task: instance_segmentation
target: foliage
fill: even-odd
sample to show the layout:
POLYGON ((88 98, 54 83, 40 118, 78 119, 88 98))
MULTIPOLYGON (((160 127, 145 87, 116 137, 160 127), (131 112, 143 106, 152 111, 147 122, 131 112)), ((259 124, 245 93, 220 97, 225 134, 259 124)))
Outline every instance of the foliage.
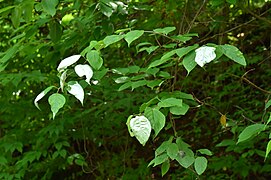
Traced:
POLYGON ((76 179, 80 178, 111 179, 121 178, 126 179, 158 179, 162 176, 167 178, 180 179, 202 178, 215 179, 257 177, 270 178, 270 124, 271 118, 268 86, 270 71, 270 41, 264 41, 271 35, 266 33, 270 26, 270 2, 262 1, 234 1, 230 0, 178 1, 112 1, 108 0, 88 1, 55 0, 49 1, 19 0, 17 1, 2 1, 0 8, 1 37, 0 68, 0 172, 1 179, 76 179), (139 143, 129 136, 135 136, 139 143))

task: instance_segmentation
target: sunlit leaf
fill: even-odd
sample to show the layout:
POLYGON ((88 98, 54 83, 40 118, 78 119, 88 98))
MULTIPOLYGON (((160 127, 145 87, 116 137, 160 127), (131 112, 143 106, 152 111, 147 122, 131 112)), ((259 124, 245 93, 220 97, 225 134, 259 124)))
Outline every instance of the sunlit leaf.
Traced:
POLYGON ((50 86, 48 87, 44 90, 35 98, 34 103, 36 107, 40 110, 39 106, 38 105, 38 101, 44 97, 53 87, 54 89, 54 86, 50 86))
POLYGON ((195 61, 199 66, 203 67, 205 64, 210 62, 216 58, 215 49, 217 48, 212 47, 204 46, 202 47, 201 47, 195 50, 196 54, 195 61))
POLYGON ((244 66, 246 66, 246 61, 242 53, 237 47, 227 44, 223 45, 220 45, 221 48, 222 46, 223 52, 229 59, 230 59, 244 66))
POLYGON ((124 38, 127 42, 128 44, 128 48, 132 42, 137 39, 144 34, 144 31, 142 30, 133 30, 135 31, 131 31, 126 34, 124 38))
POLYGON ((73 64, 79 60, 81 56, 82 55, 73 55, 71 56, 66 58, 62 60, 57 68, 58 71, 60 72, 64 71, 67 67, 73 64))
POLYGON ((84 95, 84 91, 80 84, 79 83, 75 81, 72 81, 68 83, 68 92, 76 97, 81 103, 83 106, 84 95))
POLYGON ((48 101, 51 107, 51 110, 53 114, 53 119, 54 119, 60 108, 61 109, 63 107, 66 101, 65 97, 62 95, 58 93, 56 93, 52 94, 50 97, 49 95, 48 101))
POLYGON ((93 75, 93 71, 92 68, 88 65, 87 64, 83 65, 80 64, 75 66, 75 70, 76 74, 80 77, 86 76, 86 81, 89 85, 90 83, 90 79, 91 79, 93 75))
POLYGON ((130 119, 129 117, 127 123, 128 128, 131 132, 130 131, 130 135, 135 136, 140 143, 144 146, 148 140, 150 136, 151 130, 151 124, 149 120, 144 116, 137 116, 135 117, 130 119))
POLYGON ((200 175, 206 170, 208 161, 207 160, 205 157, 198 157, 195 159, 194 166, 194 167, 198 175, 200 175))

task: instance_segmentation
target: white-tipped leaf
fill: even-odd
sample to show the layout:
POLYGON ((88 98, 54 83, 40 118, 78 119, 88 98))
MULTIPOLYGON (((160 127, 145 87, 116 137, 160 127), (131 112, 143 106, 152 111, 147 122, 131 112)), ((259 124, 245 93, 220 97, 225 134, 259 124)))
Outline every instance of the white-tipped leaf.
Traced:
POLYGON ((69 66, 73 64, 79 60, 81 56, 82 55, 73 55, 71 56, 66 58, 61 61, 57 69, 60 73, 61 72, 67 68, 69 66))
POLYGON ((76 74, 80 77, 86 76, 86 81, 89 85, 90 83, 90 79, 91 79, 93 75, 93 71, 92 68, 88 65, 87 64, 83 65, 80 64, 75 66, 75 70, 76 74))
POLYGON ((60 86, 62 91, 63 91, 65 82, 67 75, 67 70, 66 70, 61 74, 60 79, 60 86))
POLYGON ((217 48, 212 47, 204 46, 202 47, 201 47, 195 50, 196 54, 195 61, 199 66, 203 67, 205 64, 210 62, 216 58, 215 49, 217 48))
POLYGON ((44 97, 54 86, 50 86, 48 87, 44 90, 35 98, 34 103, 36 107, 40 110, 39 106, 38 105, 38 101, 44 97))
POLYGON ((75 81, 72 81, 68 83, 68 92, 76 97, 81 103, 83 106, 84 95, 84 91, 80 84, 79 83, 75 81))
POLYGON ((151 124, 149 120, 144 116, 137 116, 133 118, 132 118, 128 124, 129 128, 132 132, 132 135, 134 135, 140 143, 144 146, 148 140, 150 136, 151 130, 151 124))

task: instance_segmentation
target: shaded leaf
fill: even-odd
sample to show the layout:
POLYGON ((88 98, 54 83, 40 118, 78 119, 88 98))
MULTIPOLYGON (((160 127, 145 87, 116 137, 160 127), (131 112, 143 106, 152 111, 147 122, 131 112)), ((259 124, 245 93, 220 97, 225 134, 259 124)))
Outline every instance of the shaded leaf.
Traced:
POLYGON ((240 134, 238 138, 238 142, 237 143, 243 142, 244 141, 255 135, 264 130, 265 125, 263 124, 252 124, 254 125, 247 126, 240 134))
POLYGON ((170 163, 168 159, 167 161, 163 162, 162 166, 161 167, 161 171, 162 177, 167 173, 170 167, 170 163))
POLYGON ((187 71, 187 75, 189 75, 190 72, 196 67, 197 63, 195 61, 196 54, 195 51, 193 51, 191 52, 184 57, 183 61, 183 65, 187 71))
POLYGON ((171 159, 173 160, 176 159, 177 156, 179 151, 178 145, 176 143, 172 143, 168 145, 167 150, 167 154, 170 158, 171 159))
POLYGON ((103 59, 100 56, 99 52, 95 50, 90 50, 92 51, 88 52, 86 56, 87 60, 92 67, 97 70, 99 70, 101 67, 103 63, 103 59))
POLYGON ((106 36, 103 40, 103 41, 105 45, 105 47, 106 47, 121 40, 121 38, 122 40, 124 36, 122 35, 109 35, 111 36, 106 36))
POLYGON ((187 112, 189 108, 189 106, 188 105, 183 103, 182 106, 176 106, 170 107, 170 112, 175 115, 185 115, 187 112))
POLYGON ((189 46, 181 48, 179 48, 176 50, 176 54, 180 57, 178 58, 182 58, 182 57, 198 47, 200 45, 196 44, 192 45, 194 46, 189 46))
POLYGON ((159 135, 158 134, 162 129, 165 125, 165 118, 164 114, 157 109, 153 108, 147 107, 144 112, 145 116, 150 120, 151 125, 155 132, 155 136, 159 135))
POLYGON ((163 28, 160 28, 152 30, 157 33, 161 33, 166 35, 171 32, 175 30, 177 28, 173 27, 167 27, 163 28))
POLYGON ((54 16, 56 13, 56 7, 58 4, 58 0, 42 0, 41 4, 42 4, 43 11, 47 13, 52 16, 54 16))

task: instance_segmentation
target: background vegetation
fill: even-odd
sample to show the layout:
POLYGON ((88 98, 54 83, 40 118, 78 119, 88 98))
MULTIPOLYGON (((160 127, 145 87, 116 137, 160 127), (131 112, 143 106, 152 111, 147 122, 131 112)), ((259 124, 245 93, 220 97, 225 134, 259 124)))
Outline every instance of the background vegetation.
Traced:
MULTIPOLYGON (((268 124, 270 108, 270 95, 271 9, 271 0, 177 0, 159 0, 155 1, 145 0, 114 1, 106 0, 93 1, 67 0, 16 0, 12 1, 0 0, 0 122, 0 179, 7 179, 161 179, 162 175, 166 179, 267 179, 271 177, 271 160, 267 155, 271 148, 269 144, 270 130, 268 124), (99 68, 95 68, 91 86, 80 80, 85 92, 84 106, 73 96, 64 92, 66 103, 54 120, 47 99, 53 93, 62 91, 55 89, 39 101, 40 111, 34 105, 34 100, 40 92, 51 85, 59 87, 59 83, 57 67, 60 61, 69 56, 81 53, 85 57, 90 51, 89 46, 94 46, 103 59, 103 65, 99 68), (160 111, 166 116, 165 126, 156 137, 153 133, 146 145, 142 146, 135 138, 131 138, 127 129, 126 123, 128 116, 146 112, 146 103, 156 97, 178 96, 180 92, 187 93, 181 95, 184 102, 190 106, 188 112, 183 115, 174 115, 165 108, 160 111), (218 45, 231 44, 242 51, 246 59, 246 66, 235 63, 225 56, 201 68, 198 66, 188 74, 181 57, 170 55, 171 62, 163 63, 149 71, 147 67, 153 62, 172 50, 197 44, 201 46, 211 42, 218 45), (209 161, 206 171, 201 175, 193 165, 186 168, 178 161, 163 160, 158 166, 152 167, 148 165, 155 157, 159 146, 171 139, 180 146, 189 146, 196 158, 202 155, 209 161), (121 35, 133 30, 144 30, 144 34, 129 45, 123 39, 111 44, 98 44, 114 34, 121 35), (237 143, 241 139, 240 135, 246 127, 250 127, 243 142, 237 143), (169 32, 160 31, 167 26, 177 28, 169 32), (134 83, 123 86, 127 81, 122 81, 124 76, 134 83)), ((79 79, 74 73, 69 76, 70 80, 79 79)), ((152 107, 158 102, 154 100, 147 105, 152 107)), ((86 63, 89 59, 81 58, 79 63, 86 63)))

